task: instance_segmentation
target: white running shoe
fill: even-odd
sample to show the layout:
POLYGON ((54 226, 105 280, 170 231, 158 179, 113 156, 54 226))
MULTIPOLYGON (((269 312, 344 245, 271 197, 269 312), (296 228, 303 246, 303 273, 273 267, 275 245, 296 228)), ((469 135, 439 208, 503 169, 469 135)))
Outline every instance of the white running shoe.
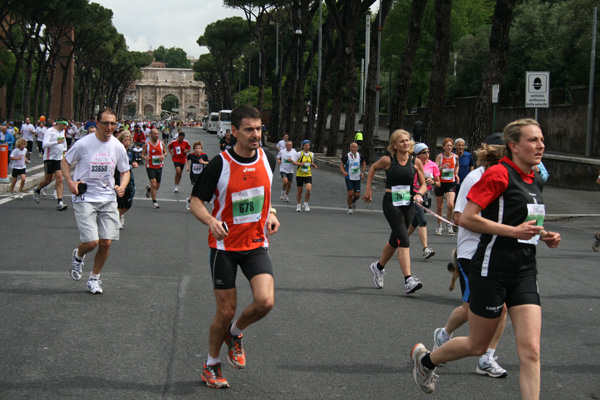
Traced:
POLYGON ((173 191, 175 193, 179 193, 179 187, 176 185, 175 184, 173 191))
POLYGON ((15 192, 10 191, 9 194, 9 198, 13 199, 14 197, 15 199, 15 192))
POLYGON ((405 284, 405 293, 407 294, 411 294, 418 290, 422 288, 422 284, 418 278, 412 276, 407 279, 407 280, 405 284))
POLYGON ((56 200, 57 198, 57 193, 55 189, 52 196, 52 200, 56 200))
POLYGON ((88 291, 92 294, 102 294, 103 292, 102 288, 101 286, 102 282, 99 278, 99 275, 91 274, 90 273, 90 278, 87 283, 88 291))
POLYGON ((158 209, 160 208, 159 204, 155 201, 153 203, 153 208, 158 209))
POLYGON ((304 202, 304 211, 306 212, 310 212, 309 204, 306 202, 304 202))
POLYGON ((47 189, 43 188, 39 191, 39 193, 42 197, 46 197, 46 190, 47 189))
POLYGON ((350 208, 347 210, 347 214, 353 214, 353 210, 354 209, 350 208))
POLYGON ((286 196, 284 191, 282 191, 280 196, 280 200, 285 200, 285 198, 286 196))
POLYGON ((22 191, 19 191, 17 195, 17 198, 21 199, 24 198, 24 195, 22 191))
POLYGON ((40 203, 40 191, 37 187, 33 189, 33 197, 36 203, 40 203))
POLYGON ((150 186, 148 185, 147 184, 145 188, 146 190, 145 197, 148 198, 150 198, 151 190, 150 186))
POLYGON ((434 330, 433 337, 434 343, 433 350, 435 350, 451 339, 451 335, 449 339, 447 339, 443 336, 441 332, 442 332, 444 328, 442 327, 443 328, 438 328, 434 330))
POLYGON ((288 204, 289 202, 289 197, 286 193, 285 198, 285 200, 288 204))
POLYGON ((187 198, 186 203, 186 210, 190 210, 190 205, 191 201, 190 198, 187 198))
POLYGON ((376 287, 382 289, 384 285, 384 281, 385 269, 381 270, 380 271, 377 267, 378 262, 377 261, 370 264, 370 268, 374 276, 374 283, 376 287))
POLYGON ((68 207, 68 205, 64 204, 62 201, 57 204, 56 209, 59 211, 63 211, 67 209, 68 207))
POLYGON ((479 360, 478 365, 476 369, 476 373, 483 375, 487 375, 494 378, 503 378, 507 376, 507 371, 499 365, 496 361, 498 357, 493 357, 491 358, 484 354, 479 360))
POLYGON ((355 200, 352 204, 352 209, 355 210, 356 210, 357 205, 356 207, 356 202, 355 200))
POLYGON ((414 346, 411 352, 411 358, 413 362, 413 377, 418 386, 426 393, 430 394, 434 392, 435 388, 435 383, 438 377, 435 373, 435 369, 431 371, 422 365, 421 361, 427 353, 427 350, 423 344, 419 343, 414 346))
POLYGON ((429 247, 426 247, 423 251, 423 258, 426 259, 427 259, 435 255, 435 253, 433 249, 429 247))
POLYGON ((119 219, 120 227, 120 229, 123 229, 125 221, 124 216, 125 215, 121 215, 119 219))
POLYGON ((297 204, 296 211, 296 212, 300 212, 302 211, 302 207, 301 204, 297 204))
POLYGON ((83 261, 85 258, 85 254, 82 258, 81 261, 77 261, 76 256, 78 250, 77 248, 73 250, 72 260, 70 274, 73 280, 80 280, 83 270, 83 265, 84 265, 83 261))
POLYGON ((442 227, 441 225, 437 225, 435 229, 435 234, 441 236, 442 234, 442 227))
POLYGON ((448 236, 454 236, 455 233, 452 225, 448 224, 447 225, 447 230, 448 236))

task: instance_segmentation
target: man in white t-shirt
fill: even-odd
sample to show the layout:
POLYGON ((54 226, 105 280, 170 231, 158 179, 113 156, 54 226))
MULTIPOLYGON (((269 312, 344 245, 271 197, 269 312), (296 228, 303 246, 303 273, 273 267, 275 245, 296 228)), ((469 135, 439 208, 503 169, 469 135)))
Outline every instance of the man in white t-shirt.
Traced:
POLYGON ((36 203, 40 203, 40 191, 54 180, 56 193, 57 203, 56 210, 63 211, 67 209, 67 205, 63 203, 62 199, 63 193, 63 174, 61 168, 61 161, 67 149, 65 135, 65 130, 68 123, 65 117, 58 117, 55 122, 55 126, 47 129, 44 135, 42 146, 44 151, 43 155, 45 178, 38 186, 33 189, 33 196, 36 203))
POLYGON ((75 143, 62 160, 61 167, 67 184, 72 194, 72 203, 76 220, 80 234, 80 245, 73 251, 70 275, 75 280, 79 280, 82 276, 85 255, 98 247, 93 266, 87 285, 88 291, 93 294, 103 294, 100 278, 100 272, 107 259, 112 241, 119 239, 119 214, 117 208, 117 196, 122 197, 130 179, 129 161, 124 147, 112 134, 116 126, 116 117, 113 109, 101 109, 97 116, 97 130, 95 134, 89 134, 75 143), (115 169, 122 171, 120 175, 120 185, 115 185, 115 169), (69 174, 72 163, 76 163, 73 179, 69 174))
POLYGON ((276 145, 277 149, 280 151, 286 148, 286 144, 288 140, 289 137, 288 134, 284 134, 282 140, 279 141, 276 145))
MULTIPOLYGON (((293 142, 288 140, 286 143, 284 148, 280 150, 277 156, 277 160, 279 164, 281 178, 283 183, 281 196, 280 199, 289 202, 289 192, 290 192, 293 179, 294 166, 292 162, 297 157, 297 153, 293 147, 293 142)), ((285 138, 289 135, 284 135, 285 138)))
POLYGON ((43 151, 43 146, 42 148, 44 133, 45 133, 47 129, 42 121, 40 121, 37 126, 36 129, 36 136, 37 140, 38 154, 41 159, 43 151))
POLYGON ((33 143, 35 135, 35 129, 34 125, 31 124, 30 119, 31 118, 26 118, 24 123, 21 126, 21 132, 22 136, 27 142, 26 149, 27 147, 28 156, 28 160, 33 148, 33 143))

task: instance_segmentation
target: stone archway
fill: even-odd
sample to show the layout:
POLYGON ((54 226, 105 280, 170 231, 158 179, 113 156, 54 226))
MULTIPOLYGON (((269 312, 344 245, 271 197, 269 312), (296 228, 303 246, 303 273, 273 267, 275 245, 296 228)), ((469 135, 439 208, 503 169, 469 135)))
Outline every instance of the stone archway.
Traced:
POLYGON ((194 72, 192 69, 180 68, 142 68, 142 79, 135 82, 135 95, 137 107, 135 118, 141 119, 146 117, 146 105, 152 105, 153 119, 160 119, 163 101, 170 95, 174 96, 179 100, 175 118, 184 119, 191 113, 195 114, 193 119, 199 119, 208 113, 207 101, 205 93, 205 86, 203 82, 193 80, 194 72))
POLYGON ((143 112, 144 118, 142 119, 153 119, 154 111, 154 109, 152 105, 146 104, 148 105, 144 106, 143 112))

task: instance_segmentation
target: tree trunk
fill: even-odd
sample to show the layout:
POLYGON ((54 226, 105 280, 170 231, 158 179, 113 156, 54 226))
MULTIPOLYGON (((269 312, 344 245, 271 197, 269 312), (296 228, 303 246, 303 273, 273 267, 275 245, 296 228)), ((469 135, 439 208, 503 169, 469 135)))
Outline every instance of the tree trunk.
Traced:
MULTIPOLYGON (((335 81, 332 81, 331 91, 333 95, 333 100, 330 124, 329 135, 327 143, 327 149, 326 156, 333 156, 337 155, 337 149, 338 137, 340 129, 342 105, 345 95, 342 67, 338 65, 335 81)), ((342 46, 338 46, 338 56, 341 51, 342 46)), ((343 59, 340 56, 339 59, 343 59)))
POLYGON ((486 137, 493 132, 491 90, 493 85, 502 83, 503 74, 507 61, 507 57, 510 43, 509 36, 510 28, 512 20, 512 15, 516 0, 498 0, 495 7, 492 23, 492 28, 489 42, 490 52, 488 56, 486 68, 481 90, 478 99, 473 116, 470 143, 472 151, 477 148, 479 144, 484 142, 486 137))
POLYGON ((410 89, 415 60, 421 35, 422 27, 422 21, 427 0, 413 0, 411 7, 407 39, 405 47, 401 57, 402 63, 397 75, 397 82, 396 89, 389 121, 390 132, 403 127, 404 116, 407 108, 407 100, 410 89))
MULTIPOLYGON (((367 76, 365 100, 365 109, 363 117, 363 143, 361 151, 367 164, 374 162, 373 148, 374 146, 373 139, 375 131, 376 104, 377 66, 377 61, 376 57, 371 57, 367 66, 368 73, 367 76)), ((377 55, 378 39, 379 14, 375 17, 373 26, 371 28, 370 39, 368 44, 370 48, 370 54, 377 55)), ((384 0, 381 5, 381 22, 383 28, 392 6, 393 0, 384 0)))
POLYGON ((428 145, 430 149, 436 149, 437 145, 437 137, 440 132, 440 116, 444 106, 446 90, 446 76, 449 57, 450 39, 450 23, 452 0, 436 0, 435 9, 436 28, 431 77, 430 80, 430 91, 428 111, 426 128, 424 134, 424 142, 428 145))
POLYGON ((30 48, 29 54, 27 58, 26 65, 25 85, 23 89, 24 90, 23 97, 23 103, 22 107, 23 111, 23 119, 28 118, 26 117, 31 117, 30 110, 31 104, 31 83, 33 71, 33 59, 34 51, 30 48))

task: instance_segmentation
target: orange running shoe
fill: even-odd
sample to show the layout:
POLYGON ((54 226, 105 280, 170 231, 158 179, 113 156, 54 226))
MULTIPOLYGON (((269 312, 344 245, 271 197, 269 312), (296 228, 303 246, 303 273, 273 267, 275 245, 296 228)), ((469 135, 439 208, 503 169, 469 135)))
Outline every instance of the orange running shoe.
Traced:
POLYGON ((221 364, 219 363, 212 365, 207 365, 204 362, 204 367, 202 373, 201 378, 206 384, 210 388, 222 389, 229 388, 229 384, 227 380, 223 378, 221 371, 221 364))
POLYGON ((246 359, 245 352, 243 348, 242 341, 243 333, 236 337, 231 335, 229 329, 225 337, 225 342, 228 347, 227 357, 229 362, 233 367, 237 369, 241 369, 245 368, 246 364, 246 359))

